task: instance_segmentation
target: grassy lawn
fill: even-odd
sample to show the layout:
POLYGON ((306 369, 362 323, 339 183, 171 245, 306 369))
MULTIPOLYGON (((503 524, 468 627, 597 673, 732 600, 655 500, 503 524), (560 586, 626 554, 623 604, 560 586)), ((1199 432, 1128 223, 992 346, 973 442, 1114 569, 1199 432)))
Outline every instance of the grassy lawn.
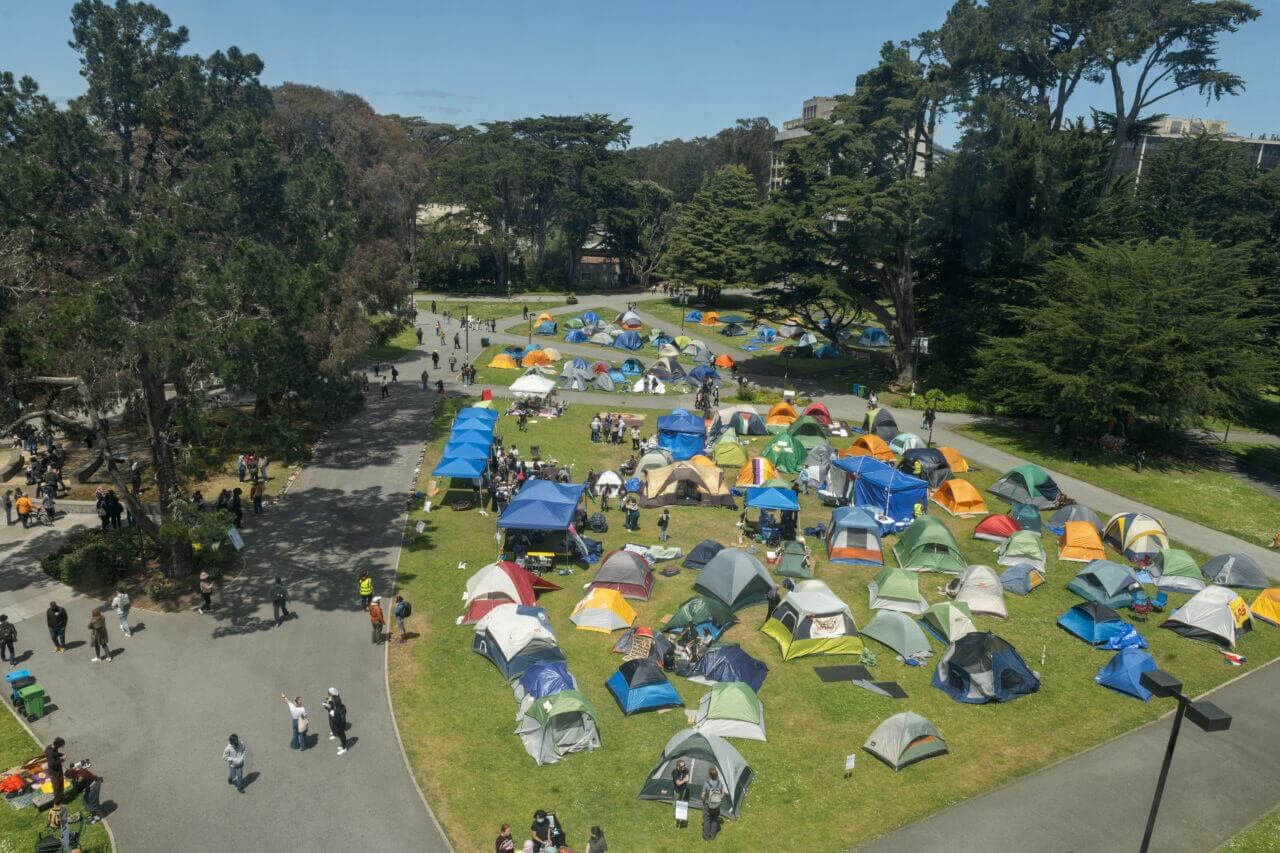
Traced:
POLYGON ((1087 451, 1084 462, 1069 462, 1070 452, 1058 448, 1049 432, 985 423, 979 423, 959 428, 962 432, 976 439, 1052 469, 1256 544, 1267 545, 1274 534, 1280 512, 1280 501, 1226 473, 1192 464, 1149 459, 1142 474, 1137 474, 1130 456, 1110 456, 1094 451, 1087 451))
MULTIPOLYGON (((542 311, 562 307, 567 304, 564 299, 552 300, 523 300, 516 298, 509 300, 478 300, 474 301, 437 299, 436 302, 438 314, 448 311, 456 318, 461 317, 464 310, 472 316, 482 321, 493 320, 502 320, 521 313, 522 307, 526 307, 535 314, 542 311)), ((419 308, 430 311, 431 299, 418 297, 416 301, 419 308)))
MULTIPOLYGON (((6 803, 0 805, 0 853, 25 853, 33 848, 37 837, 45 825, 47 814, 29 806, 17 811, 6 803)), ((17 766, 37 755, 41 748, 7 709, 0 713, 0 771, 17 766)), ((112 848, 103 825, 87 825, 87 830, 81 838, 81 849, 87 853, 108 853, 112 848)), ((71 804, 71 814, 76 813, 81 807, 78 800, 71 804)))
MULTIPOLYGON (((1280 436, 1280 394, 1268 393, 1261 393, 1249 406, 1239 421, 1234 421, 1231 426, 1235 430, 1243 429, 1272 434, 1280 436)), ((1214 419, 1206 425, 1208 429, 1217 432, 1225 432, 1227 425, 1225 421, 1214 419)))
MULTIPOLYGON (((1055 627, 1056 617, 1081 599, 1064 589, 1078 565, 1053 561, 1054 545, 1047 539, 1049 583, 1027 597, 1008 596, 1009 621, 978 616, 978 625, 1008 638, 1043 677, 1041 692, 1011 704, 979 707, 956 704, 928 685, 932 667, 906 667, 882 646, 868 640, 878 659, 874 678, 899 682, 911 698, 900 703, 845 684, 821 684, 813 666, 854 662, 848 658, 782 660, 775 642, 757 631, 766 614, 763 606, 745 610, 723 639, 740 645, 771 668, 760 696, 767 708, 769 742, 733 741, 756 773, 739 821, 727 823, 718 849, 746 852, 779 846, 800 850, 843 850, 1133 728, 1166 710, 1096 687, 1092 677, 1110 659, 1055 627), (879 721, 908 708, 934 721, 949 744, 950 754, 895 773, 862 751, 861 745, 879 721), (845 754, 860 755, 852 781, 841 779, 845 754)), ((401 593, 414 603, 415 641, 392 649, 389 677, 401 732, 419 781, 457 850, 485 850, 503 820, 522 830, 536 808, 555 809, 571 831, 570 845, 582 847, 588 826, 600 824, 617 850, 678 849, 698 842, 698 820, 685 830, 673 829, 670 805, 637 801, 636 794, 667 740, 686 725, 682 711, 623 717, 603 684, 621 661, 610 650, 615 638, 574 629, 568 617, 591 573, 576 567, 570 576, 551 576, 565 589, 541 597, 580 688, 598 708, 602 749, 568 756, 559 764, 537 768, 514 735, 515 705, 510 689, 494 668, 471 650, 473 630, 455 624, 466 577, 495 557, 494 516, 438 510, 428 515, 412 512, 400 567, 401 593)), ((563 420, 530 424, 525 435, 504 415, 496 431, 525 452, 531 443, 573 467, 574 479, 624 460, 630 449, 590 444, 587 425, 594 407, 572 406, 563 420)), ((1214 648, 1157 629, 1157 620, 1141 627, 1159 664, 1179 675, 1197 693, 1239 674, 1214 648)), ((672 510, 671 543, 687 549, 705 537, 733 543, 735 511, 678 507, 672 510)), ((818 576, 849 604, 859 626, 870 619, 866 586, 874 570, 829 564, 817 542, 818 576)), ((640 624, 655 626, 692 592, 693 572, 658 578, 651 601, 635 602, 640 624)), ((1280 631, 1264 625, 1244 637, 1240 649, 1253 669, 1280 653, 1280 631)), ((611 530, 602 537, 607 552, 629 541, 656 543, 656 510, 644 510, 639 533, 625 532, 619 512, 610 513, 611 530)), ((992 564, 994 544, 970 538, 977 519, 945 518, 968 562, 992 564)), ((451 416, 446 411, 434 423, 423 472, 434 464, 451 416)), ((830 513, 811 495, 802 499, 802 527, 825 521, 830 513)), ((708 689, 672 675, 672 682, 691 710, 708 689)), ((924 575, 919 586, 929 602, 942 600, 943 576, 924 575)), ((990 485, 997 472, 965 474, 979 489, 990 485)))
MULTIPOLYGON (((637 302, 637 310, 651 315, 672 326, 673 333, 680 328, 683 319, 690 310, 714 310, 719 313, 737 314, 750 318, 754 307, 758 307, 758 300, 748 296, 737 294, 725 294, 718 298, 710 309, 690 304, 681 306, 676 298, 661 298, 637 302)), ((703 335, 714 334, 718 327, 701 326, 696 323, 685 325, 703 335)))
POLYGON ((366 353, 366 359, 371 361, 394 362, 412 353, 417 346, 417 342, 414 325, 409 324, 389 340, 386 344, 376 345, 369 348, 366 353))
POLYGON ((1232 443, 1221 445, 1222 450, 1238 458, 1244 465, 1273 475, 1280 479, 1280 446, 1252 445, 1232 443))
POLYGON ((1280 809, 1277 809, 1231 839, 1218 849, 1218 853, 1280 853, 1280 809))

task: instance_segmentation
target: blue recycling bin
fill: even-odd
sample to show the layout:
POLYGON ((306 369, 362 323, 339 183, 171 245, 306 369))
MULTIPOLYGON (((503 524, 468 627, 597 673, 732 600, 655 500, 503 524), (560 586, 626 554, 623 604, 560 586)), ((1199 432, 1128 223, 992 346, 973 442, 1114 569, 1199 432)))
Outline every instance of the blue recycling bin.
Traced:
POLYGON ((864 390, 863 386, 855 382, 852 386, 852 392, 855 397, 864 397, 864 390))

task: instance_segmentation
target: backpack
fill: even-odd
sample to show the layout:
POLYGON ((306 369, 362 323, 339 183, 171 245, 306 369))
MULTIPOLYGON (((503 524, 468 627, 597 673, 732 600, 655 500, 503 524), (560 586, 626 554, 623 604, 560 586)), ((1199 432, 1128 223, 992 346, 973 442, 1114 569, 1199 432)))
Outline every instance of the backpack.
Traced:
POLYGON ((400 619, 406 619, 412 615, 412 605, 407 601, 402 601, 396 606, 395 615, 400 619))
POLYGON ((6 621, 0 624, 0 641, 7 642, 16 642, 17 636, 16 628, 13 624, 6 621))
POLYGON ((594 532, 608 532, 608 523, 602 512, 596 512, 591 515, 589 521, 589 527, 594 532))
POLYGON ((708 791, 706 795, 706 804, 709 808, 718 809, 723 802, 725 790, 723 786, 719 786, 708 791))

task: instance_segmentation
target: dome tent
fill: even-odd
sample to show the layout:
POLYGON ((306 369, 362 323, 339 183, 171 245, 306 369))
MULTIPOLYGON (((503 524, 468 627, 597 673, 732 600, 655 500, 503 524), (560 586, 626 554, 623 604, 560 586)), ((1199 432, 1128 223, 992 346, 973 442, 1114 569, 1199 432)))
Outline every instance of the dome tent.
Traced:
POLYGON ((736 504, 725 483, 723 473, 719 468, 693 464, 681 460, 663 468, 646 469, 641 476, 642 484, 642 505, 649 508, 674 505, 680 503, 735 508, 736 504))
POLYGON ((629 627, 634 623, 637 613, 618 591, 612 588, 593 587, 583 599, 578 602, 569 618, 578 629, 607 633, 629 627))
POLYGON ((1238 639, 1252 628, 1250 611, 1240 596, 1230 589, 1219 586, 1209 586, 1197 593, 1180 608, 1176 609, 1160 627, 1171 630, 1185 637, 1214 643, 1225 648, 1235 648, 1238 639))
POLYGON ((717 635, 737 621, 732 609, 715 597, 703 595, 695 595, 682 603, 661 630, 665 632, 678 632, 691 625, 701 630, 704 626, 712 629, 712 633, 717 635))
POLYGON ((615 590, 626 598, 648 600, 655 580, 652 569, 648 561, 642 555, 623 549, 617 549, 605 556, 595 577, 588 585, 588 590, 601 588, 615 590))
POLYGON ((891 346, 891 342, 887 333, 885 330, 877 327, 867 327, 860 335, 857 342, 858 346, 869 348, 881 348, 891 346))
POLYGON ((1032 464, 1027 464, 1012 469, 995 482, 987 491, 1013 503, 1033 504, 1038 510, 1048 508, 1056 502, 1060 494, 1058 486, 1048 474, 1040 467, 1032 464))
POLYGON ((830 413, 825 405, 818 401, 812 401, 804 410, 802 416, 810 417, 817 421, 822 427, 830 427, 832 420, 830 413))
POLYGON ((803 467, 806 455, 805 447, 797 440, 785 433, 780 433, 762 450, 761 455, 773 464, 776 470, 788 474, 798 474, 803 467))
POLYGON ((721 551, 704 566, 693 586, 695 592, 701 592, 729 606, 734 612, 764 602, 769 591, 775 586, 767 571, 757 559, 745 551, 733 548, 727 548, 721 551))
POLYGON ((932 686, 942 691, 955 701, 968 704, 980 704, 1010 701, 1037 691, 1040 686, 1039 678, 1027 665, 1013 646, 992 632, 968 634, 950 645, 939 660, 931 682, 932 686))
POLYGON ((641 349, 644 345, 644 339, 635 330, 623 331, 611 342, 615 348, 623 349, 633 351, 641 349))
POLYGON ((533 664, 517 679, 511 685, 518 708, 516 719, 520 720, 532 702, 546 697, 564 690, 577 690, 577 683, 563 660, 533 664))
POLYGON ((1213 583, 1223 586, 1254 589, 1266 589, 1269 585, 1268 579, 1259 565, 1251 558, 1242 554, 1226 554, 1209 559, 1202 568, 1202 573, 1213 583))
POLYGON ((1256 596, 1249 609, 1251 616, 1261 620, 1266 623, 1280 627, 1280 587, 1264 589, 1256 596))
POLYGON ((961 602, 944 602, 931 605, 924 613, 921 622, 923 627, 945 644, 950 644, 969 634, 977 631, 968 605, 961 602))
POLYGON ((706 438, 706 428, 703 419, 682 408, 677 408, 669 414, 661 416, 657 419, 658 446, 666 450, 671 454, 673 461, 685 460, 701 452, 706 438))
POLYGON ((640 458, 637 464, 636 475, 642 477, 648 470, 652 469, 663 468, 671 465, 673 461, 669 452, 663 449, 657 448, 645 452, 640 458))
POLYGON ((764 458, 750 458, 739 470, 735 482, 736 486, 757 486, 762 485, 766 482, 777 477, 777 471, 772 462, 764 458))
POLYGON ((1101 536, 1103 529, 1101 522, 1093 510, 1083 504, 1073 503, 1058 509, 1048 519, 1048 526, 1058 532, 1065 528, 1066 523, 1079 522, 1087 523, 1101 536))
POLYGON ((639 659, 624 662, 606 681, 606 687, 617 703, 624 716, 667 708, 683 707, 683 701, 660 668, 654 663, 646 659, 639 659))
POLYGON ((1105 553, 1099 531, 1087 521, 1068 521, 1063 524, 1063 532, 1058 538, 1058 557, 1059 561, 1089 562, 1096 559, 1105 559, 1105 553))
POLYGON ((1107 560, 1094 560, 1084 566, 1069 584, 1067 588, 1088 601, 1092 601, 1111 607, 1120 607, 1130 603, 1132 591, 1142 588, 1132 570, 1127 567, 1107 560))
POLYGON ((1023 563, 1031 565, 1038 569, 1044 570, 1047 557, 1039 534, 1024 529, 1013 534, 996 549, 997 561, 999 565, 1010 566, 1023 563))
POLYGON ((877 436, 873 435, 864 435, 855 440, 842 455, 847 456, 857 456, 862 455, 869 456, 881 462, 893 462, 894 454, 885 441, 877 436))
POLYGON ((1000 581, 1005 590, 1021 596, 1028 595, 1035 589, 1044 584, 1046 579, 1042 571, 1028 564, 1015 564, 1004 571, 1000 577, 1000 581))
POLYGON ((629 377, 642 375, 644 372, 644 365, 638 358, 630 357, 623 361, 620 367, 621 371, 624 375, 629 377))
POLYGON ((880 408, 876 408, 867 410, 863 423, 863 432, 870 435, 874 435, 887 443, 899 434, 899 429, 893 415, 888 409, 880 408))
MULTIPOLYGON (((953 479, 953 474, 941 452, 934 448, 911 448, 901 452, 902 456, 897 467, 901 470, 925 480, 931 489, 937 489, 953 479), (920 474, 915 473, 917 462, 920 467, 920 474)), ((894 441, 896 442, 903 436, 899 435, 894 441)))
POLYGON ((1152 694, 1140 682, 1142 672, 1157 669, 1154 660, 1150 654, 1137 648, 1127 647, 1121 649, 1100 669, 1095 677, 1095 682, 1103 686, 1144 701, 1149 700, 1152 694))
POLYGON ((1156 577, 1156 587, 1161 590, 1186 593, 1195 593, 1205 588, 1206 582, 1194 558, 1183 549, 1165 548, 1158 552, 1149 567, 1150 573, 1156 577))
POLYGON ((948 754, 947 746, 937 729, 926 719, 913 712, 908 711, 893 715, 882 723, 873 731, 864 744, 864 750, 881 760, 896 772, 907 766, 932 757, 948 754))
POLYGON ((778 642, 784 661, 803 656, 818 654, 861 654, 863 647, 854 619, 847 605, 835 595, 825 583, 819 580, 801 580, 776 608, 760 630, 778 642))
POLYGON ((1016 532, 1021 529, 1017 522, 1007 515, 990 515, 978 523, 973 534, 974 538, 997 542, 1001 542, 1016 532))
POLYGON ((554 335, 557 331, 556 323, 552 320, 548 319, 537 324, 533 331, 533 334, 542 335, 554 335))
POLYGON ((1068 609, 1057 621, 1058 626, 1085 642, 1095 646, 1104 644, 1111 640, 1122 636, 1132 629, 1124 622, 1116 611, 1109 607, 1093 602, 1083 602, 1068 609))
POLYGON ((970 613, 988 614, 1000 618, 1009 618, 1004 598, 1004 590, 1000 579, 992 568, 984 565, 972 565, 967 567, 961 575, 948 583, 945 591, 959 604, 967 605, 970 613))
POLYGON ((601 745, 596 720, 596 710, 588 698, 577 690, 564 690, 531 703, 516 729, 526 750, 538 765, 556 763, 565 755, 575 752, 595 749, 601 745))
POLYGON ((894 610, 906 613, 921 614, 926 611, 927 606, 919 591, 919 578, 915 573, 899 568, 883 567, 868 585, 870 609, 881 609, 894 610))
POLYGON ((535 663, 565 660, 543 611, 539 608, 528 608, 505 604, 493 609, 476 623, 472 651, 489 659, 508 682, 517 678, 535 663))
POLYGON ((961 517, 983 515, 988 512, 987 506, 976 488, 967 481, 953 478, 945 481, 932 494, 930 499, 951 515, 961 517))
POLYGON ((504 352, 500 352, 494 356, 489 362, 487 366, 491 368, 512 370, 519 369, 519 365, 515 361, 512 356, 504 352))
MULTIPOLYGON (((890 449, 895 455, 901 455, 911 450, 918 450, 926 448, 926 443, 918 436, 912 433, 900 433, 888 440, 890 449)), ((941 461, 945 466, 945 457, 941 461)), ((941 457, 940 452, 937 456, 941 457)))
POLYGON ((538 592, 560 590, 559 586, 531 572, 512 562, 498 562, 486 566, 474 573, 466 582, 463 597, 465 609, 464 615, 459 617, 458 624, 476 624, 493 609, 504 604, 534 606, 538 592))
POLYGON ((726 425, 727 430, 735 433, 740 436, 761 436, 769 434, 764 421, 759 414, 754 412, 739 411, 731 415, 726 425))
POLYGON ((829 522, 826 539, 828 559, 832 562, 871 565, 883 565, 883 554, 878 523, 868 510, 858 507, 839 507, 833 510, 829 522))
POLYGON ((1136 563, 1154 559, 1158 551, 1170 547, 1167 533, 1160 521, 1141 513, 1122 513, 1114 516, 1109 520, 1104 530, 1104 540, 1132 562, 1136 563))
POLYGON ((686 568, 701 570, 710 559, 724 549, 723 545, 713 540, 708 539, 700 542, 691 549, 682 564, 686 568))
POLYGON ((972 469, 966 458, 953 448, 946 446, 939 446, 937 449, 941 452, 946 460, 948 465, 954 474, 967 473, 972 469))
MULTIPOLYGON (((681 758, 690 770, 689 791, 700 791, 708 776, 709 769, 714 767, 725 788, 725 795, 719 810, 723 816, 736 820, 740 813, 753 773, 746 761, 725 739, 713 734, 704 734, 693 729, 686 729, 679 732, 668 741, 659 760, 646 779, 639 794, 639 799, 673 803, 676 796, 671 774, 681 758)), ((703 809, 701 797, 690 796, 688 803, 690 809, 703 809)))
POLYGON ((726 432, 713 445, 711 458, 719 466, 739 468, 748 462, 748 456, 746 448, 735 439, 733 432, 726 432))
POLYGON ((780 401, 771 408, 765 417, 765 422, 766 426, 773 426, 788 427, 798 418, 798 414, 793 406, 785 401, 780 401))
POLYGON ((876 640, 904 658, 927 654, 930 650, 929 642, 917 623, 904 613, 888 610, 879 610, 862 630, 862 636, 876 640))
POLYGON ((931 571, 954 574, 962 573, 967 565, 950 530, 938 519, 925 515, 915 520, 903 533, 892 549, 900 567, 914 571, 931 571))
POLYGON ((716 644, 708 649, 694 666, 687 677, 691 681, 702 684, 714 684, 722 682, 741 682, 747 684, 754 692, 759 692, 768 674, 768 666, 745 652, 738 646, 733 644, 716 644))
POLYGON ((700 701, 695 717, 694 728, 702 734, 716 735, 725 738, 736 738, 766 741, 763 705, 752 688, 748 685, 738 681, 717 683, 700 701))

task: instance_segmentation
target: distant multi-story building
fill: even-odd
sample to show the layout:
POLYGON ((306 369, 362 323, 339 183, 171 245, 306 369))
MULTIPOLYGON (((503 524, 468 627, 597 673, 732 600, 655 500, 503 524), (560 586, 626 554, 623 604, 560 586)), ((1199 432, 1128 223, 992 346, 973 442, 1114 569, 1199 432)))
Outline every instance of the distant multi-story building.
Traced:
POLYGON ((816 119, 825 119, 830 117, 837 103, 837 97, 815 96, 803 101, 802 117, 784 121, 782 130, 775 134, 772 154, 769 187, 771 191, 781 188, 783 177, 782 149, 786 142, 807 136, 809 132, 804 129, 805 124, 816 119))
POLYGON ((1226 121, 1167 116, 1159 121, 1151 134, 1144 135, 1135 142, 1122 147, 1117 164, 1117 171, 1121 173, 1134 173, 1140 178, 1146 161, 1172 141, 1208 134, 1226 142, 1243 146, 1257 169, 1264 171, 1280 166, 1280 139, 1243 137, 1229 133, 1226 121))

